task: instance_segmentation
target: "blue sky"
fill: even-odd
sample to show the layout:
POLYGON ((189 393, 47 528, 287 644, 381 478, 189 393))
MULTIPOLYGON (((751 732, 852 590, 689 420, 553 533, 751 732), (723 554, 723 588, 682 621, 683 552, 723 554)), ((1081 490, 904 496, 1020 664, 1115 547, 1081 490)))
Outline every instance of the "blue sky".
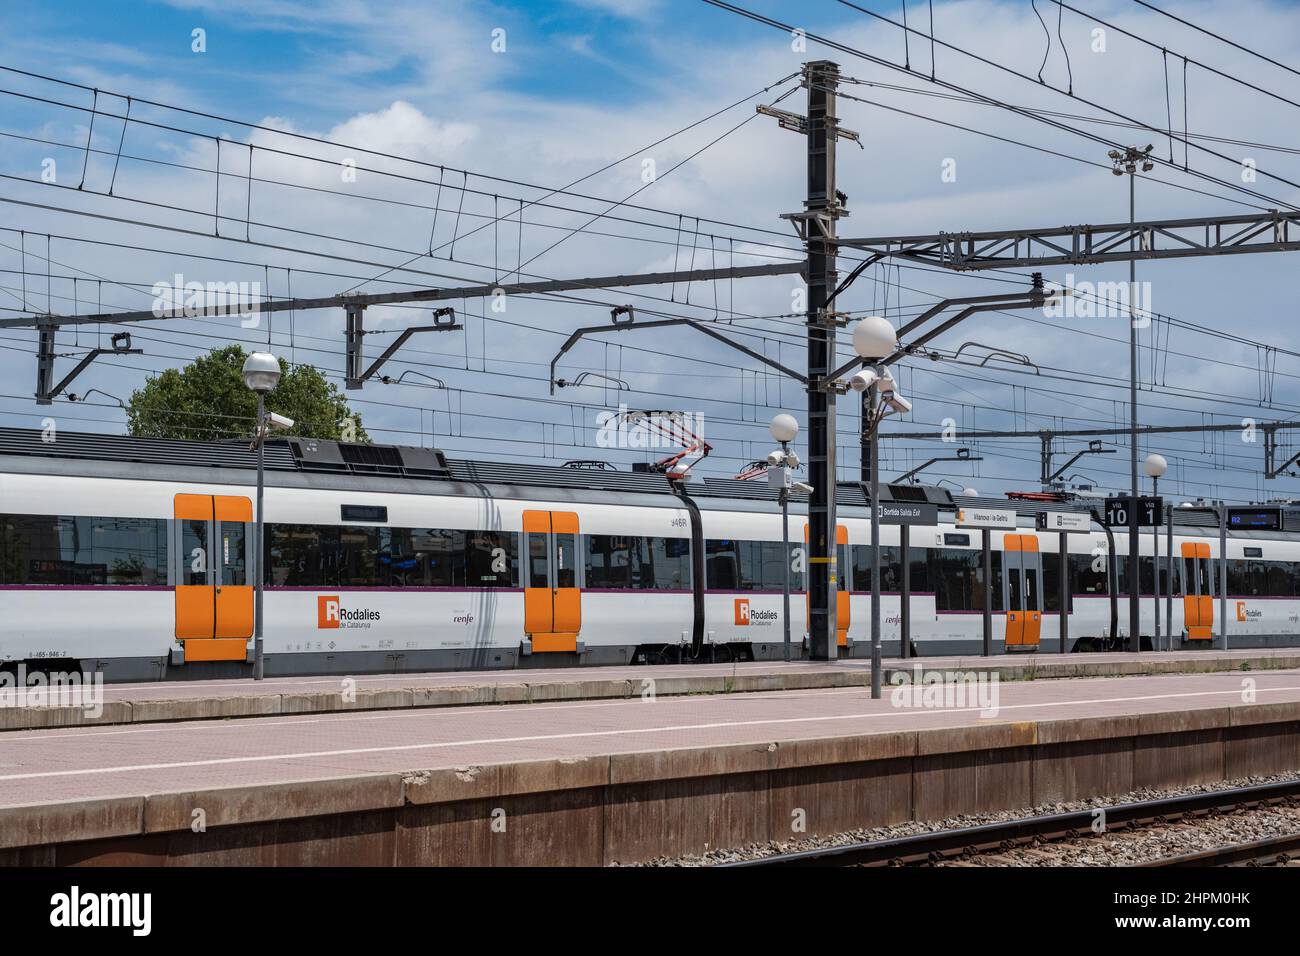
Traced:
MULTIPOLYGON (((775 230, 791 245, 778 215, 799 208, 803 186, 802 142, 765 119, 722 135, 753 112, 749 103, 641 155, 639 148, 783 77, 825 51, 792 52, 788 37, 692 0, 567 0, 485 3, 460 0, 144 0, 51 3, 6 8, 0 64, 421 160, 404 182, 363 177, 352 199, 258 187, 251 218, 295 226, 337 252, 339 234, 368 242, 364 257, 392 264, 427 241, 435 184, 417 180, 439 165, 557 187, 630 155, 579 190, 667 211, 665 215, 619 210, 658 226, 603 222, 606 232, 636 232, 637 241, 583 233, 543 251, 584 216, 554 211, 545 227, 531 221, 521 244, 536 276, 561 277, 670 268, 691 215, 775 230), (661 178, 642 191, 642 160, 654 159, 661 178), (206 53, 191 52, 193 29, 206 30, 206 53), (505 30, 505 53, 491 51, 494 29, 505 30), (720 135, 722 139, 668 175, 663 174, 720 135)), ((724 476, 767 451, 766 420, 777 410, 801 411, 802 395, 702 343, 669 333, 638 353, 629 339, 579 346, 565 371, 604 370, 628 379, 632 394, 596 389, 549 396, 544 365, 567 330, 602 319, 600 305, 533 301, 513 304, 508 324, 470 312, 464 337, 425 345, 408 367, 444 378, 455 392, 388 385, 351 396, 381 440, 435 442, 453 453, 551 462, 586 456, 597 410, 624 399, 644 407, 677 407, 706 415, 717 450, 702 470, 724 476), (541 424, 518 422, 521 401, 541 424)), ((844 98, 843 124, 861 132, 864 149, 843 144, 839 172, 853 211, 841 234, 880 235, 1124 220, 1128 191, 1104 169, 997 142, 844 98), (957 179, 940 175, 950 159, 957 179)), ((1086 427, 1122 421, 1127 357, 1123 322, 1048 323, 1024 316, 973 321, 942 343, 995 342, 1058 372, 1047 378, 1015 369, 914 363, 902 380, 917 401, 908 430, 935 428, 946 419, 982 428, 1086 427)), ((1077 92, 1076 99, 939 51, 939 76, 1019 104, 1082 114, 1086 96, 1161 128, 1181 111, 1178 73, 1168 102, 1160 55, 1113 32, 1103 56, 1091 48, 1090 24, 1067 18, 1050 45, 1027 0, 936 2, 938 37, 1077 92)), ((62 185, 81 174, 86 115, 0 96, 0 132, 19 135, 0 158, 0 195, 140 215, 130 198, 199 210, 212 207, 212 176, 148 161, 212 168, 212 140, 131 127, 112 199, 104 198, 120 125, 97 124, 86 192, 71 198, 39 182, 42 159, 56 159, 62 185)), ((50 256, 63 268, 148 285, 182 268, 195 279, 269 280, 272 295, 338 292, 349 283, 309 269, 372 276, 378 270, 241 244, 243 201, 227 181, 220 244, 11 206, 0 209, 0 225, 31 232, 153 244, 164 252, 132 255, 58 239, 50 256), (221 269, 185 254, 214 252, 254 264, 221 269)), ((1282 354, 1265 390, 1253 346, 1177 331, 1164 349, 1142 351, 1144 422, 1171 424, 1300 416, 1300 362, 1282 354)), ((1296 349, 1293 264, 1283 256, 1141 264, 1157 313, 1296 349)), ((1260 167, 1300 182, 1300 161, 1268 146, 1300 147, 1295 109, 1193 70, 1187 103, 1190 128, 1230 155, 1227 164, 1197 156, 1206 170, 1235 181, 1237 153, 1253 153, 1260 167)), ((1263 450, 1185 438, 1155 447, 1172 459, 1171 493, 1243 499, 1300 492, 1297 480, 1263 483, 1252 470, 1263 450)), ((988 108, 851 85, 850 94, 1105 164, 1104 147, 988 108)), ((106 364, 87 373, 83 385, 124 397, 148 375, 226 340, 252 341, 236 324, 178 322, 139 329, 147 353, 132 367, 106 364)), ((1289 63, 1300 64, 1300 17, 1293 2, 1178 3, 1177 12, 1289 63)), ((1285 95, 1296 78, 1122 0, 1087 7, 1126 28, 1285 95)), ((756 0, 743 4, 890 59, 903 58, 901 34, 831 0, 756 0)), ((845 299, 854 312, 915 309, 936 297, 1003 290, 992 278, 875 269, 845 299)), ((1244 210, 1241 196, 1163 168, 1139 187, 1139 216, 1215 215, 1244 210)), ((985 462, 933 473, 987 492, 1036 486, 1037 442, 984 444, 985 462)), ((339 366, 340 315, 316 314, 270 329, 273 346, 328 369, 339 366)), ((27 340, 13 332, 1 355, 0 423, 33 425, 44 412, 14 392, 32 379, 27 340)), ((419 263, 446 282, 488 282, 510 262, 489 230, 458 256, 419 263)), ((735 311, 763 317, 791 311, 791 281, 774 278, 716 290, 735 311)), ((657 290, 639 306, 712 318, 714 289, 657 290)), ((536 193, 476 178, 480 193, 457 210, 476 217, 536 193)), ((240 144, 282 145, 301 142, 191 118, 181 125, 240 144)), ((764 350, 797 363, 797 327, 752 321, 764 350)), ((55 409, 83 429, 121 430, 117 408, 59 405, 55 409)), ((926 82, 841 55, 846 77, 926 88, 926 82)), ((0 86, 89 106, 89 94, 3 74, 0 86)), ((1104 488, 1124 483, 1124 447, 1082 471, 1104 488)), ((916 443, 889 447, 888 462, 898 473, 942 450, 916 443)), ((337 178, 288 164, 260 171, 338 191, 337 178)), ((1049 271, 1049 279, 1122 280, 1124 267, 1049 271)), ((52 311, 72 311, 87 285, 55 282, 52 311)), ((735 254, 707 232, 739 234, 736 228, 701 226, 702 255, 735 254)), ((1298 190, 1262 179, 1256 186, 1286 205, 1300 202, 1298 190)), ((1154 144, 1165 156, 1171 136, 1088 127, 1154 144)), ((851 409, 842 409, 842 458, 854 462, 851 409)), ((139 290, 114 287, 111 304, 140 309, 139 290)), ((61 363, 89 345, 86 335, 64 334, 61 363)), ((389 331, 410 323, 408 311, 373 315, 389 331)), ((222 171, 238 175, 248 161, 226 146, 222 171)), ((0 268, 13 270, 19 255, 0 245, 0 268)), ((302 235, 260 231, 262 238, 307 243, 302 235)), ((909 22, 923 27, 928 9, 912 3, 909 22)), ((928 66, 928 50, 912 42, 913 64, 928 66)), ((101 97, 101 108, 120 111, 125 103, 101 97)), ((44 267, 28 247, 27 272, 44 267)), ((782 106, 802 110, 801 91, 782 106)))
MULTIPOLYGON (((313 23, 310 3, 233 4, 144 0, 53 0, 39 5, 15 5, 5 12, 12 38, 23 37, 19 49, 78 52, 83 65, 146 67, 160 77, 188 76, 190 88, 211 103, 245 104, 253 100, 265 111, 290 109, 303 116, 302 102, 267 77, 289 75, 306 64, 347 63, 360 52, 356 36, 322 18, 313 23), (208 57, 200 59, 190 53, 190 32, 198 26, 209 31, 208 57)), ((506 30, 509 69, 499 73, 500 84, 551 99, 618 102, 642 100, 655 82, 690 80, 673 62, 673 51, 728 23, 727 15, 701 4, 656 0, 528 0, 519 3, 470 3, 477 22, 506 30)), ((417 81, 423 63, 440 60, 450 52, 433 44, 421 50, 403 50, 360 71, 370 83, 400 85, 417 81)), ((448 31, 448 44, 461 44, 464 34, 448 31)), ((324 120, 330 118, 329 102, 317 102, 324 120)), ((492 38, 481 34, 475 39, 485 48, 492 38)), ((780 4, 760 3, 754 7, 774 9, 780 4)), ((322 8, 347 6, 327 2, 322 8)), ((401 30, 396 22, 386 29, 401 30)))

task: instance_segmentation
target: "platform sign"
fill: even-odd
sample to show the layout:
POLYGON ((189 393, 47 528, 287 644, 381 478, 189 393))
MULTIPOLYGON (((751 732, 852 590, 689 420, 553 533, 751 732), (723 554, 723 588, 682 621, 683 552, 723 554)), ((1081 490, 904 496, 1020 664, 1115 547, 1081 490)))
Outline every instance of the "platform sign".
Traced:
POLYGON ((883 501, 878 505, 877 514, 882 525, 938 525, 938 504, 909 502, 883 501))
MULTIPOLYGON (((1130 496, 1106 498, 1105 514, 1106 524, 1109 527, 1129 527, 1135 499, 1130 496)), ((1137 527, 1162 526, 1164 510, 1163 499, 1159 497, 1141 496, 1136 499, 1137 527)))
POLYGON ((1088 513, 1049 511, 1038 513, 1037 518, 1037 526, 1039 530, 1063 532, 1088 532, 1091 527, 1091 517, 1088 513))
POLYGON ((1282 531, 1282 514, 1280 508, 1238 507, 1228 507, 1227 512, 1227 525, 1230 529, 1243 530, 1257 530, 1282 531))
POLYGON ((1013 510, 1003 510, 969 506, 957 508, 956 519, 956 526, 964 528, 997 529, 1015 530, 1017 526, 1017 512, 1013 510))

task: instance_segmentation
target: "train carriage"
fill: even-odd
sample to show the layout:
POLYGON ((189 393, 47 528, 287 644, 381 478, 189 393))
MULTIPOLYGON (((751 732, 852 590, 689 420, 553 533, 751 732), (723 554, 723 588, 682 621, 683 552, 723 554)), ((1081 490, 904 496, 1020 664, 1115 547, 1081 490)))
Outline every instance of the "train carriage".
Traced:
MULTIPOLYGON (((701 479, 671 486, 661 475, 450 460, 430 449, 353 445, 296 438, 270 441, 267 446, 265 648, 268 675, 766 659, 784 656, 784 574, 791 573, 790 630, 795 657, 805 654, 808 612, 803 571, 806 521, 800 504, 791 505, 790 544, 782 545, 779 503, 764 483, 701 479)), ((248 672, 253 622, 254 457, 243 443, 197 443, 61 433, 0 428, 0 665, 101 670, 110 681, 216 677, 248 672)), ((1020 511, 1018 529, 990 533, 992 648, 995 654, 1059 649, 1061 613, 1068 617, 1068 650, 1105 649, 1127 635, 1127 561, 1101 526, 1069 536, 1064 610, 1058 537, 1033 528, 1038 502, 999 502, 1020 511)), ((955 502, 943 489, 906 486, 882 493, 926 497, 940 507, 936 526, 912 527, 908 552, 911 651, 921 655, 981 652, 985 594, 980 532, 955 527, 955 502)), ((1139 568, 1143 636, 1154 633, 1154 549, 1173 546, 1172 574, 1161 568, 1161 625, 1177 647, 1208 646, 1219 627, 1219 533, 1209 510, 1179 508, 1173 538, 1143 534, 1139 568)), ((1233 647, 1300 643, 1300 541, 1293 532, 1234 531, 1227 537, 1229 633, 1233 647)), ((837 489, 838 644, 844 657, 870 654, 870 516, 859 483, 837 489)), ((881 527, 882 633, 886 655, 901 650, 901 540, 898 526, 881 527)))

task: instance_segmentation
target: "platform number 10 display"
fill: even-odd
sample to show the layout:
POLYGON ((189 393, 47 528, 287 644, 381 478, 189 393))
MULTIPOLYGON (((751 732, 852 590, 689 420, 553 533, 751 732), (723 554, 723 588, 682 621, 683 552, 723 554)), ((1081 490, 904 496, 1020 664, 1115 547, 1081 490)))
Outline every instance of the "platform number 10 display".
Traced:
POLYGON ((1149 527, 1163 525, 1163 498, 1146 496, 1135 499, 1125 496, 1106 499, 1106 524, 1110 527, 1128 527, 1133 506, 1136 499, 1137 527, 1149 527))

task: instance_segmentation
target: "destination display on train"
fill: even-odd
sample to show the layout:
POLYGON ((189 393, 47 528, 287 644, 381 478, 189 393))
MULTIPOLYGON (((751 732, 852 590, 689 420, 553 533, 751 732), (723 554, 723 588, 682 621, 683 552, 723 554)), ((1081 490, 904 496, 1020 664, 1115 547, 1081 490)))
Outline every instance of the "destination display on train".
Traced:
POLYGON ((1227 524, 1229 528, 1246 530, 1282 531, 1282 514, 1280 508, 1251 508, 1229 507, 1227 511, 1227 524))

